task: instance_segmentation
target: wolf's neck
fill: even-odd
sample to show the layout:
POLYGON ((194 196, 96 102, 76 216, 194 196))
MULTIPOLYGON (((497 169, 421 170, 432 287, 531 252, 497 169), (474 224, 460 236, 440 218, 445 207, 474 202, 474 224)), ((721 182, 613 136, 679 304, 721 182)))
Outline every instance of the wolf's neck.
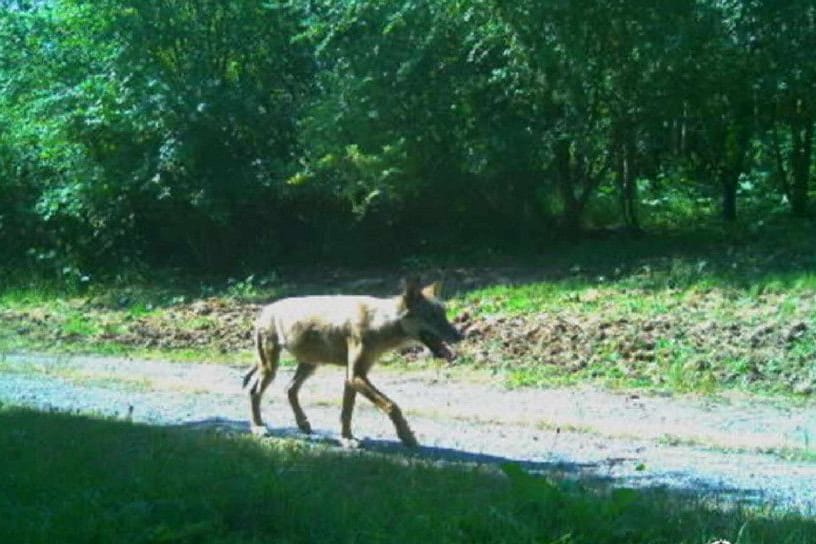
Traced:
POLYGON ((369 334, 375 337, 382 344, 385 349, 390 349, 402 343, 405 336, 401 323, 401 318, 405 310, 401 297, 396 297, 391 299, 386 299, 374 309, 369 316, 369 334))

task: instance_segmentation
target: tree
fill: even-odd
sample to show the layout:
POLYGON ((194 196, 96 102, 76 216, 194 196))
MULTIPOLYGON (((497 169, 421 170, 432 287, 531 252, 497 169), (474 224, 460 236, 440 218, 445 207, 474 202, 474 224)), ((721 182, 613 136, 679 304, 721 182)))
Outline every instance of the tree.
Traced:
POLYGON ((761 96, 769 98, 769 133, 776 164, 778 182, 789 202, 794 215, 805 216, 809 211, 809 192, 813 151, 813 133, 816 120, 816 67, 811 54, 816 46, 816 6, 811 2, 803 0, 782 3, 763 0, 755 0, 746 3, 744 16, 740 21, 739 29, 750 43, 755 55, 763 67, 758 87, 761 96))
POLYGON ((728 1, 714 3, 710 11, 703 11, 703 16, 709 18, 712 38, 708 43, 706 58, 707 74, 702 81, 700 110, 703 115, 701 132, 704 145, 701 151, 709 170, 722 189, 722 216, 727 221, 734 221, 737 217, 737 194, 740 175, 746 170, 746 159, 754 125, 754 107, 756 72, 758 68, 744 35, 739 30, 744 14, 737 4, 728 1))
POLYGON ((24 11, 5 11, 4 56, 0 77, 10 91, 6 97, 13 112, 12 133, 29 141, 41 186, 38 209, 42 220, 58 226, 56 240, 63 253, 72 253, 84 262, 107 262, 118 252, 151 251, 150 258, 166 262, 178 257, 210 268, 235 259, 249 233, 270 214, 267 208, 282 192, 296 156, 296 125, 300 103, 309 95, 313 66, 310 49, 292 39, 301 32, 302 13, 292 4, 182 0, 161 3, 59 0, 24 11))

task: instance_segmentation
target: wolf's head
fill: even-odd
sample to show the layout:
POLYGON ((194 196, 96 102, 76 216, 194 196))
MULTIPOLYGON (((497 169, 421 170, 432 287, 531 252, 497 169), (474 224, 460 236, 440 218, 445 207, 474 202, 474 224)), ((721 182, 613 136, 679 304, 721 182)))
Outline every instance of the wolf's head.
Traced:
POLYGON ((441 284, 436 282, 422 289, 416 279, 407 279, 405 283, 404 291, 401 296, 405 312, 401 319, 401 324, 404 331, 409 337, 419 341, 431 350, 434 357, 450 360, 456 357, 447 344, 461 341, 463 337, 459 331, 448 321, 443 303, 438 298, 441 294, 441 284))

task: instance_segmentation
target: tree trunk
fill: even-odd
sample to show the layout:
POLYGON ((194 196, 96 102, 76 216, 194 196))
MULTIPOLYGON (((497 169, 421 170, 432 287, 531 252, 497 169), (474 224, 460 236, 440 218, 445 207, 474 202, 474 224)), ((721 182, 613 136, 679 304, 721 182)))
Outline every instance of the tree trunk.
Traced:
POLYGON ((722 200, 722 209, 723 219, 728 222, 734 222, 737 218, 737 195, 738 179, 739 173, 726 171, 721 174, 722 200))
POLYGON ((633 147, 627 138, 625 138, 618 148, 618 177, 619 195, 622 215, 625 225, 630 229, 634 231, 640 230, 639 220, 637 210, 638 197, 637 192, 636 180, 632 172, 633 153, 632 151, 633 147))
POLYGON ((790 201, 792 200, 788 171, 785 165, 785 161, 783 157, 779 134, 779 127, 774 119, 772 130, 772 146, 776 168, 776 181, 786 198, 790 201))
POLYGON ((571 164, 570 150, 569 141, 563 140, 556 144, 555 153, 555 158, 557 173, 558 190, 563 204, 563 210, 561 220, 562 226, 570 235, 575 235, 580 231, 583 208, 582 203, 575 193, 575 188, 576 182, 574 174, 574 169, 571 164))
POLYGON ((731 222, 737 220, 737 194, 739 179, 744 167, 750 135, 747 127, 738 122, 728 126, 725 134, 724 151, 722 161, 719 168, 719 175, 722 192, 722 213, 724 221, 731 222))
POLYGON ((813 120, 805 119, 801 122, 795 123, 792 127, 791 171, 793 179, 791 185, 791 209, 793 214, 798 217, 805 217, 808 213, 808 194, 813 134, 813 120))

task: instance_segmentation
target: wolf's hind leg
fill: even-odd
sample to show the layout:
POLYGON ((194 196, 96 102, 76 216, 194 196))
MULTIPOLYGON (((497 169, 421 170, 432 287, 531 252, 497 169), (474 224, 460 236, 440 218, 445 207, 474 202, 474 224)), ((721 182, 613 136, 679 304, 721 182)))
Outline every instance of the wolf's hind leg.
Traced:
POLYGON ((250 385, 249 391, 251 412, 251 429, 253 434, 260 435, 268 434, 262 419, 260 403, 263 393, 273 380, 277 370, 281 349, 276 338, 269 338, 259 331, 256 335, 256 343, 259 361, 255 368, 249 371, 244 379, 245 386, 250 385), (257 375, 253 379, 253 373, 257 375))
POLYGON ((315 372, 316 364, 299 363, 297 367, 294 375, 287 387, 287 395, 299 429, 308 435, 312 432, 310 424, 299 402, 298 395, 300 388, 305 380, 315 372))

